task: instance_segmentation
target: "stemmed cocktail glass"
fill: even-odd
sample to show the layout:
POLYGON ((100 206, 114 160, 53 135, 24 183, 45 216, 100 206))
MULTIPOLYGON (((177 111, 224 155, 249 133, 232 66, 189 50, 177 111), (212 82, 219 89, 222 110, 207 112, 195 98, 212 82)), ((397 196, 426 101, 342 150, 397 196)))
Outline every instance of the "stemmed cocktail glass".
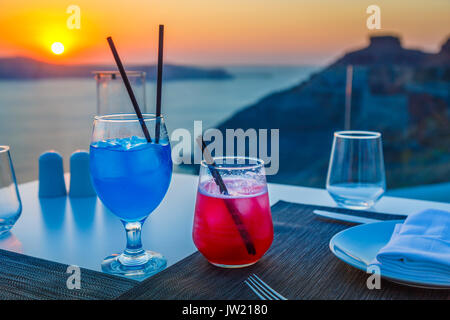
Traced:
POLYGON ((125 227, 127 240, 126 249, 120 254, 114 254, 106 258, 102 264, 102 270, 109 273, 131 276, 149 276, 163 269, 166 265, 166 261, 161 254, 143 249, 141 241, 141 227, 146 219, 160 203, 165 195, 170 183, 172 171, 171 149, 163 117, 149 114, 143 114, 143 120, 149 132, 159 131, 158 143, 153 140, 149 142, 145 137, 142 128, 142 124, 135 114, 114 114, 116 115, 97 116, 94 121, 94 126, 90 150, 90 169, 94 186, 100 199, 109 210, 119 217, 125 227))

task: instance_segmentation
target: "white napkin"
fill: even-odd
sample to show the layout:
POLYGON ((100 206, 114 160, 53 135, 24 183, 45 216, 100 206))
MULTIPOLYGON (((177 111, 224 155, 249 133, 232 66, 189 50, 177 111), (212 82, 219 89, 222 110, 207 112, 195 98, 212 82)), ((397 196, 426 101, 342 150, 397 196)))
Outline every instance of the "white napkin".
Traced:
POLYGON ((406 278, 424 283, 437 282, 450 285, 450 212, 438 210, 430 209, 409 215, 403 224, 397 224, 389 242, 378 253, 372 265, 379 265, 381 272, 381 276, 384 273, 401 275, 406 278))

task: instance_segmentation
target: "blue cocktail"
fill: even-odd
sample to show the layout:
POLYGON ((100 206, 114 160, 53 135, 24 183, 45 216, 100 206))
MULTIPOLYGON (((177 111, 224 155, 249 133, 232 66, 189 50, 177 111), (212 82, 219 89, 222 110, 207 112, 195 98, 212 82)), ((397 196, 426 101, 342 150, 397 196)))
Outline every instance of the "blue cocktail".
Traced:
POLYGON ((90 148, 90 169, 94 186, 100 199, 107 208, 121 219, 127 232, 127 246, 123 254, 116 254, 106 258, 102 264, 102 268, 105 272, 114 273, 130 276, 146 276, 156 273, 165 267, 167 261, 159 254, 151 251, 147 251, 142 248, 140 234, 142 225, 151 212, 159 205, 166 193, 170 183, 172 171, 171 150, 163 118, 150 115, 144 115, 144 120, 150 132, 154 132, 155 125, 159 121, 159 136, 158 143, 148 141, 144 138, 140 124, 135 115, 110 115, 95 118, 92 142, 90 148))
POLYGON ((146 218, 161 202, 169 186, 172 171, 171 152, 169 144, 162 144, 148 143, 144 138, 134 137, 107 140, 92 143, 90 147, 90 167, 94 185, 102 202, 117 216, 126 221, 139 221, 146 218))

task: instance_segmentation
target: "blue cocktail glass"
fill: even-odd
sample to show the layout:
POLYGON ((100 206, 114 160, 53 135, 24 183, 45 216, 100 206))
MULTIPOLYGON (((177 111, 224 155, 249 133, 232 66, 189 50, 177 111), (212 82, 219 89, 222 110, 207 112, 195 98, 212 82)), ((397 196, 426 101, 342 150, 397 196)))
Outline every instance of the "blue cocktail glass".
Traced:
POLYGON ((144 136, 140 122, 134 114, 117 114, 96 117, 94 121, 94 127, 90 151, 90 170, 94 186, 99 197, 105 206, 121 219, 126 231, 127 242, 126 249, 120 254, 114 254, 105 258, 101 266, 104 272, 134 277, 145 277, 156 273, 166 267, 166 260, 161 254, 143 249, 141 241, 141 231, 142 225, 146 219, 159 205, 167 192, 170 183, 172 172, 171 150, 168 136, 163 117, 147 114, 143 115, 146 126, 151 133, 155 132, 155 126, 159 126, 159 141, 148 142, 144 136))

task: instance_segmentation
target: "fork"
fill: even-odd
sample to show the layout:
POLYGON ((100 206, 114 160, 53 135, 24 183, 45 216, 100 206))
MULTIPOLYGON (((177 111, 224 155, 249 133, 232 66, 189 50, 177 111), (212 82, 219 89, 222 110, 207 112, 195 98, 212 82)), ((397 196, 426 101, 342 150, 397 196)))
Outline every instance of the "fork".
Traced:
POLYGON ((255 274, 251 274, 244 282, 261 300, 289 300, 283 296, 273 289, 263 281, 255 274))

